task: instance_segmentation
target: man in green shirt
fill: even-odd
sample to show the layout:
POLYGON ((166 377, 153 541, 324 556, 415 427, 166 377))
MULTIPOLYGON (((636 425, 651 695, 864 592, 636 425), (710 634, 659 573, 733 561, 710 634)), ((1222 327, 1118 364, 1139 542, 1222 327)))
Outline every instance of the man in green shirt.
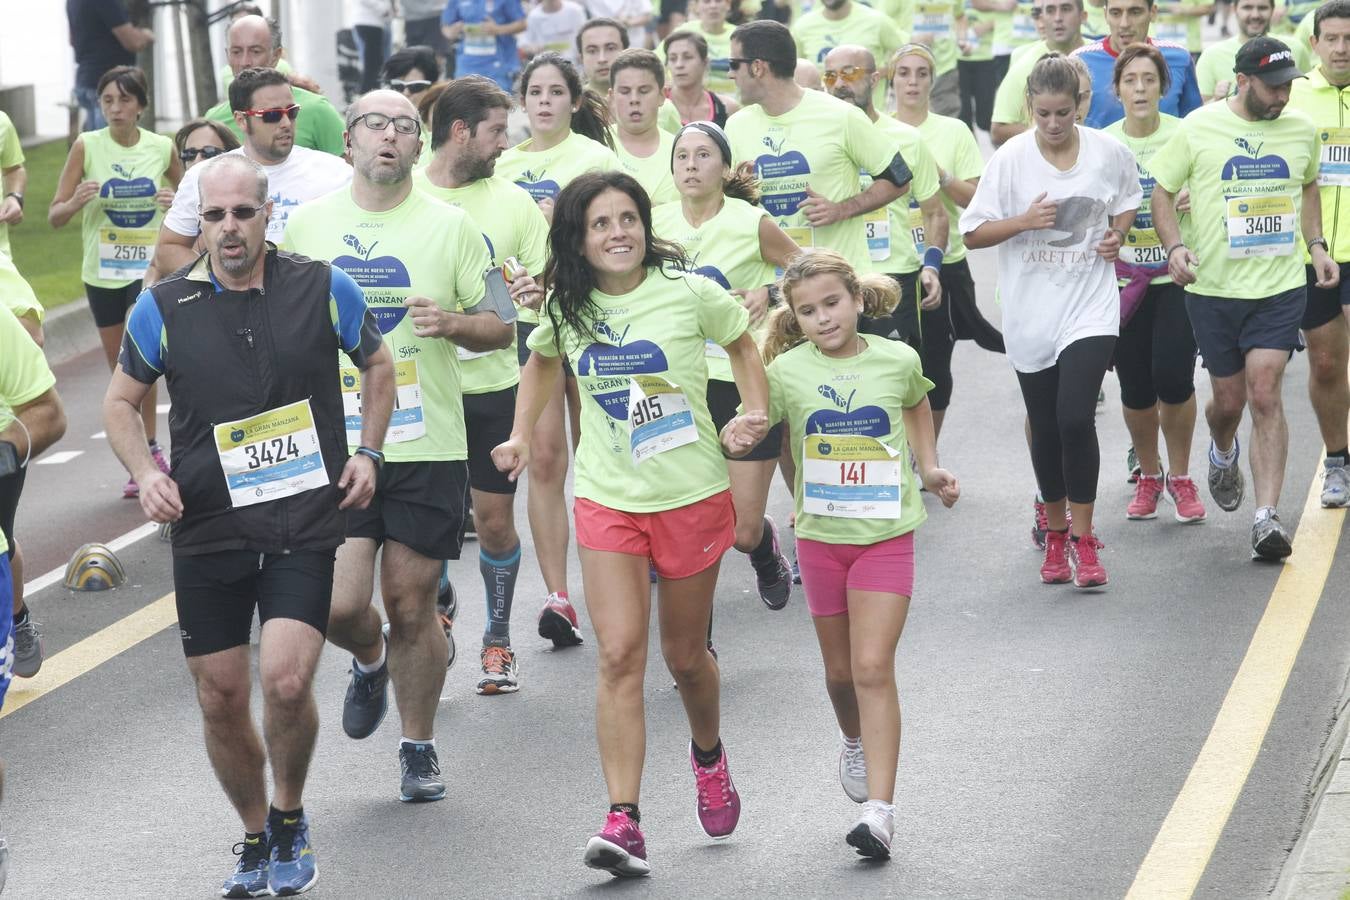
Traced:
MULTIPOLYGON (((234 20, 227 32, 227 60, 235 78, 244 68, 276 68, 281 54, 280 29, 273 29, 262 16, 250 15, 234 20)), ((320 95, 293 85, 294 102, 301 108, 295 123, 295 145, 326 152, 342 157, 344 152, 342 117, 330 102, 320 95)), ((223 123, 243 142, 244 136, 234 118, 228 98, 205 112, 205 118, 223 123)))
POLYGON ((0 171, 2 178, 3 199, 0 199, 0 253, 11 255, 8 233, 9 226, 19 224, 23 218, 24 193, 27 185, 27 172, 24 164, 25 158, 17 132, 8 116, 0 110, 0 171))
MULTIPOLYGON (((892 52, 908 40, 908 36, 902 32, 894 21, 875 9, 852 0, 821 0, 820 4, 795 22, 790 31, 797 44, 799 56, 817 64, 821 63, 832 48, 845 44, 860 45, 869 50, 875 59, 887 60, 892 52)), ((876 87, 875 105, 885 107, 887 85, 882 80, 876 87)))
POLYGON ((1081 30, 1085 16, 1082 0, 1032 0, 1031 15, 1039 23, 1044 36, 1043 40, 1019 49, 996 93, 992 121, 991 138, 996 148, 1030 126, 1026 104, 1026 81, 1035 63, 1045 53, 1056 52, 1067 55, 1085 44, 1081 30))
POLYGON ((1308 247, 1317 288, 1330 289, 1339 284, 1339 270, 1326 249, 1318 184, 1320 145, 1313 123, 1300 112, 1286 109, 1293 80, 1301 77, 1289 47, 1272 37, 1257 37, 1237 51, 1237 95, 1190 112, 1149 165, 1156 182, 1150 206, 1174 282, 1185 286, 1187 310, 1214 394, 1205 411, 1211 435, 1208 484, 1213 499, 1224 511, 1236 511, 1245 495, 1236 434, 1246 407, 1252 412, 1251 463, 1257 509, 1251 535, 1253 557, 1280 561, 1292 553, 1292 540, 1276 515, 1288 449, 1287 425, 1282 406, 1282 378, 1290 355, 1300 344, 1299 334, 1307 302, 1307 280, 1302 249, 1308 247), (1191 189, 1193 250, 1182 241, 1174 207, 1176 195, 1184 185, 1191 189))
MULTIPOLYGON (((1274 9, 1273 0, 1237 0, 1235 11, 1239 33, 1206 48, 1201 54, 1196 64, 1197 81, 1203 98, 1208 102, 1225 99, 1232 90, 1234 77, 1233 68, 1237 50, 1249 40, 1269 33, 1274 9)), ((1300 71, 1307 71, 1310 64, 1310 52, 1306 43, 1291 39, 1289 43, 1300 71)))

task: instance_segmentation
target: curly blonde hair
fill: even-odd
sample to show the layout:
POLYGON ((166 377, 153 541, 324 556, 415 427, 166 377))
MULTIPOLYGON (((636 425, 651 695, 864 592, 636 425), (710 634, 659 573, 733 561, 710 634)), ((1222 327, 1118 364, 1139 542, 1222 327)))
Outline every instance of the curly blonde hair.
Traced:
POLYGON ((763 349, 764 360, 766 364, 806 339, 794 311, 793 292, 806 279, 817 276, 831 274, 839 278, 851 296, 863 300, 863 316, 876 317, 889 313, 899 303, 899 286, 894 280, 882 274, 872 273, 860 276, 846 258, 835 251, 827 249, 809 249, 795 257, 777 282, 785 303, 771 315, 763 349))

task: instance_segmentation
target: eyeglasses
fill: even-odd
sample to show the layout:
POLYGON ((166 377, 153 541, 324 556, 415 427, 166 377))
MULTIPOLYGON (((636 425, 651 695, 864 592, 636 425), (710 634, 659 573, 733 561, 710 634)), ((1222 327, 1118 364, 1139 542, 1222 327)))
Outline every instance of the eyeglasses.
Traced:
POLYGON ((418 93, 426 90, 431 86, 432 82, 428 80, 422 80, 406 81, 398 79, 390 79, 387 85, 393 90, 406 93, 418 93))
POLYGON ((199 155, 204 159, 211 159, 223 153, 227 152, 223 147, 207 146, 200 148, 185 148, 179 152, 179 157, 182 162, 189 164, 195 161, 199 155))
POLYGON ((209 208, 201 210, 199 214, 202 220, 212 223, 222 222, 227 214, 231 214, 237 221, 245 221, 251 219, 266 207, 265 203, 255 207, 239 206, 228 209, 216 208, 209 208))
POLYGON ((1033 7, 1030 11, 1031 18, 1036 19, 1057 14, 1064 15, 1069 14, 1078 8, 1076 5, 1067 3, 1059 5, 1050 5, 1042 7, 1033 7))
POLYGON ((732 57, 727 60, 729 71, 737 71, 742 64, 748 64, 753 62, 755 58, 742 58, 732 57))
POLYGON ((397 133, 406 135, 417 134, 421 131, 421 123, 418 119, 408 116, 390 116, 374 112, 370 112, 359 116, 349 122, 348 127, 349 132, 359 123, 371 131, 381 132, 385 131, 391 123, 397 133))
POLYGON ((284 116, 292 121, 296 119, 300 110, 299 106, 294 103, 288 106, 263 109, 250 109, 242 111, 245 116, 260 118, 265 124, 277 124, 284 116))
POLYGON ((847 65, 837 70, 827 69, 822 74, 822 81, 825 86, 833 86, 835 82, 841 79, 849 83, 855 83, 870 75, 873 71, 861 66, 847 65))

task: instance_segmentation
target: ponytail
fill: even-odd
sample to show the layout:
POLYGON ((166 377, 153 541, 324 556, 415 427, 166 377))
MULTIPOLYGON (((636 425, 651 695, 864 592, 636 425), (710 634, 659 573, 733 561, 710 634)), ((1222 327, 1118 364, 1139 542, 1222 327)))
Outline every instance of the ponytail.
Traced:
POLYGON ((805 338, 792 308, 786 304, 771 312, 762 348, 763 360, 766 366, 778 356, 803 342, 805 338))
POLYGON ((602 144, 612 150, 614 149, 613 139, 609 127, 610 123, 608 107, 603 98, 589 88, 582 91, 577 110, 571 116, 571 130, 602 144))
POLYGON ((890 313, 900 300, 899 286, 894 280, 882 274, 870 273, 860 277, 849 262, 836 251, 825 249, 811 249, 795 257, 784 272, 778 284, 784 299, 784 305, 774 312, 770 320, 763 353, 766 364, 806 339, 796 318, 792 296, 794 291, 805 279, 819 275, 835 274, 843 283, 850 295, 863 301, 863 315, 873 319, 890 313))

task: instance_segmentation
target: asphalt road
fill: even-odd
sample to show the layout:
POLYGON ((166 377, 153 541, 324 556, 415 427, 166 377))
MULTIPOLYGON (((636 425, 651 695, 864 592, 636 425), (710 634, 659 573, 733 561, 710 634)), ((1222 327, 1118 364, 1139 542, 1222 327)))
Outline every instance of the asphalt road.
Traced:
MULTIPOLYGON (((592 729, 594 643, 555 653, 533 632, 542 586, 527 542, 514 619, 523 689, 511 697, 475 696, 477 638, 484 617, 474 544, 453 570, 462 600, 459 661, 448 677, 437 740, 450 796, 426 807, 397 802, 397 717, 360 744, 343 736, 339 720, 348 659, 328 647, 317 676, 322 728, 306 798, 321 872, 313 897, 617 895, 639 897, 853 896, 1063 898, 1124 895, 1211 728, 1281 570, 1247 558, 1252 504, 1197 526, 1124 520, 1126 435, 1111 377, 1098 421, 1103 453, 1098 520, 1111 586, 1096 595, 1040 585, 1028 534, 1033 485, 1016 382, 1005 360, 962 343, 955 356, 956 394, 939 450, 965 491, 954 511, 926 497, 931 517, 918 536, 918 581, 897 668, 905 719, 893 862, 861 863, 842 839, 856 812, 836 780, 836 730, 825 694, 819 655, 800 593, 782 613, 767 611, 755 596, 748 563, 732 554, 725 560, 717 598, 716 640, 722 663, 724 736, 744 806, 740 827, 729 841, 709 842, 696 827, 683 712, 653 645, 647 688, 648 753, 642 806, 653 877, 621 884, 581 866, 581 849, 607 809, 592 729)), ((0 721, 0 753, 10 766, 0 826, 13 851, 8 897, 210 897, 231 867, 240 825, 211 774, 200 740, 200 721, 176 634, 170 627, 0 721)), ((1304 821, 1307 790, 1348 671, 1350 539, 1343 536, 1331 576, 1261 752, 1196 892, 1201 897, 1258 898, 1270 890, 1304 821)), ((114 538, 142 522, 135 504, 119 499, 123 476, 99 437, 98 404, 107 371, 95 353, 59 368, 72 428, 58 450, 86 451, 66 464, 33 467, 18 521, 32 580, 86 540, 114 538)), ((109 595, 71 595, 55 584, 30 599, 52 655, 170 592, 168 547, 150 536, 123 552, 130 583, 109 595)), ((1307 363, 1294 360, 1286 389, 1292 443, 1281 517, 1295 528, 1321 448, 1305 392, 1307 363)), ((977 253, 974 267, 992 318, 993 256, 977 253)), ((776 484, 769 511, 785 522, 790 498, 776 484)), ((1192 464, 1203 479, 1204 439, 1198 435, 1192 464)), ((573 597, 582 599, 579 568, 573 563, 573 597)))

